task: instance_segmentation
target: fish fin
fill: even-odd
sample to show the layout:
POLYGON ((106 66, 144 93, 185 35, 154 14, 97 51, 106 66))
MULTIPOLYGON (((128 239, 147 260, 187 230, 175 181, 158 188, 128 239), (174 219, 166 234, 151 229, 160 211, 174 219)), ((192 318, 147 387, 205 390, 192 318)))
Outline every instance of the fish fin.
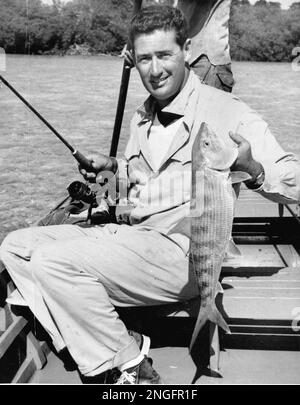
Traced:
POLYGON ((210 352, 209 365, 211 373, 214 372, 218 372, 220 368, 220 350, 219 333, 218 328, 215 324, 212 330, 210 330, 210 352))
POLYGON ((239 257, 243 255, 233 240, 232 236, 229 241, 228 246, 226 253, 226 256, 229 257, 239 257))
POLYGON ((214 305, 212 316, 210 319, 210 321, 215 323, 216 325, 220 326, 223 330, 229 334, 231 334, 230 328, 229 327, 221 314, 218 310, 216 306, 214 305))
POLYGON ((229 328, 223 317, 216 307, 215 302, 212 302, 212 303, 204 307, 200 307, 199 312, 192 336, 189 349, 191 353, 191 351, 193 346, 199 333, 206 323, 208 321, 209 321, 219 326, 226 332, 230 334, 231 333, 229 328))
POLYGON ((240 171, 232 171, 234 172, 230 172, 231 183, 234 184, 240 183, 248 180, 252 178, 248 173, 240 171))
POLYGON ((224 290, 221 283, 219 281, 217 284, 217 288, 215 296, 217 296, 219 293, 222 294, 224 293, 224 290))

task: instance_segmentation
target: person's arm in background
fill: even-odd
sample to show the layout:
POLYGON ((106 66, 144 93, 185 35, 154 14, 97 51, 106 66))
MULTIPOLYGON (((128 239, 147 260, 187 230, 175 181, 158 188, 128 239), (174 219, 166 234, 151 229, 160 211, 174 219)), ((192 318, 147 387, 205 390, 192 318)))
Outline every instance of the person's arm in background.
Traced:
POLYGON ((192 41, 192 56, 190 64, 195 72, 202 82, 213 87, 229 92, 231 93, 234 83, 231 67, 230 48, 229 43, 229 23, 231 0, 176 0, 177 7, 182 11, 186 18, 189 29, 189 35, 192 41))

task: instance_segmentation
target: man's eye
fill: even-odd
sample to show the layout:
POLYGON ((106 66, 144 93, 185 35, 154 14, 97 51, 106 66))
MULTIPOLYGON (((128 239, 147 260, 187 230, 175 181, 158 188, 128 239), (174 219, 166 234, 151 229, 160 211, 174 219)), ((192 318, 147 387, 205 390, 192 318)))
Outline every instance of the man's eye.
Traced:
POLYGON ((157 57, 159 57, 159 59, 163 60, 167 60, 171 58, 172 55, 169 53, 163 53, 165 54, 161 54, 157 57))
POLYGON ((149 57, 145 56, 138 59, 139 64, 140 63, 147 63, 152 59, 149 57))

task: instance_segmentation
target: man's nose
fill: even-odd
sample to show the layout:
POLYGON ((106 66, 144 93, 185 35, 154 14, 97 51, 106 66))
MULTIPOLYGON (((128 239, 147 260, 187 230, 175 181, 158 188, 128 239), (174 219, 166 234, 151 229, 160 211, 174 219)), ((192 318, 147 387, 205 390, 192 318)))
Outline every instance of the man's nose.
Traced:
POLYGON ((151 63, 150 72, 152 76, 157 76, 161 75, 162 71, 162 66, 159 60, 156 56, 154 56, 151 61, 151 63))

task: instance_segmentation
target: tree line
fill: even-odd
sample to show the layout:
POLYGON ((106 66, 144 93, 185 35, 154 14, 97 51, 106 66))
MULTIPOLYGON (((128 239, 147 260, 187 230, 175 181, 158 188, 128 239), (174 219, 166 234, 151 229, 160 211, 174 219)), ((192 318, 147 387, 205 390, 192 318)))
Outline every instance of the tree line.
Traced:
POLYGON ((246 0, 233 0, 231 11, 230 24, 230 38, 231 54, 234 60, 271 61, 288 61, 292 59, 292 49, 300 45, 300 2, 293 3, 288 10, 282 10, 279 2, 268 2, 261 0, 252 5, 246 0))
MULTIPOLYGON (((53 5, 47 5, 38 0, 0 0, 0 47, 4 48, 7 53, 42 54, 57 54, 80 53, 93 54, 104 53, 119 54, 126 42, 128 25, 131 17, 133 0, 74 0, 64 4, 59 0, 53 0, 53 5)), ((233 0, 230 19, 230 37, 231 55, 234 60, 279 61, 291 61, 293 48, 300 46, 300 2, 292 4, 288 10, 282 10, 279 3, 260 0, 252 6, 248 0, 233 0)))

